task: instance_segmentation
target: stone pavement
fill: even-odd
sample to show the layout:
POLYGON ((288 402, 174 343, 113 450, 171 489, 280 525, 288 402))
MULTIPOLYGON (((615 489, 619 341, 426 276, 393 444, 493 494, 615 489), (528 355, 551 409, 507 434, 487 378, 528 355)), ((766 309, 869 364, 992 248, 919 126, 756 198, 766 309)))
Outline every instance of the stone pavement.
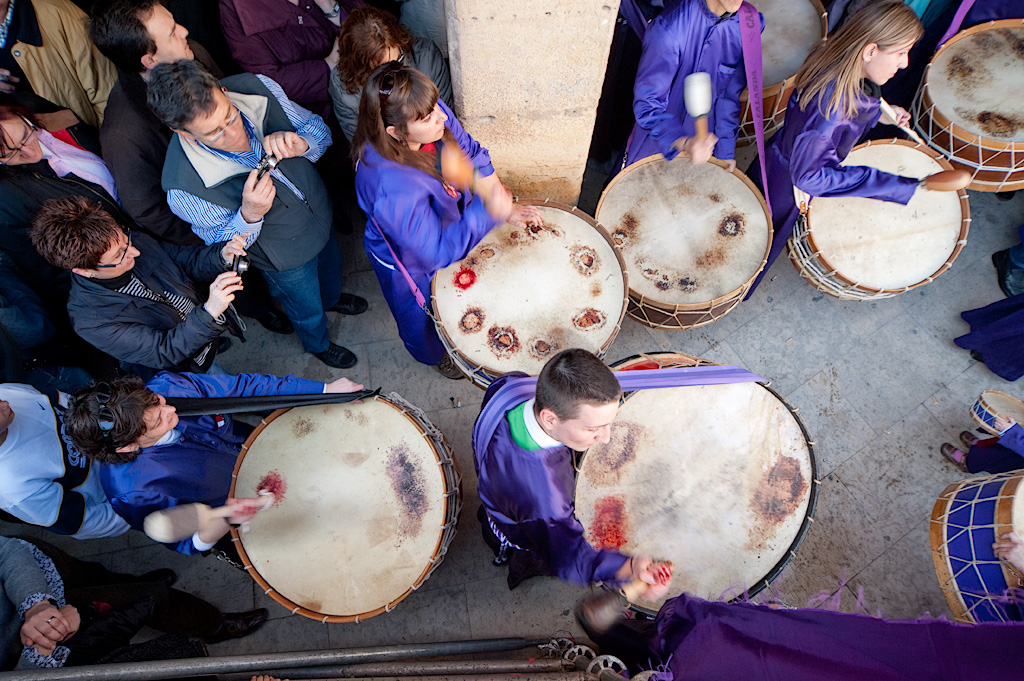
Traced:
MULTIPOLYGON (((1024 192, 1005 203, 991 195, 971 192, 972 221, 968 244, 951 270, 932 284, 894 298, 875 302, 844 302, 825 295, 803 282, 785 257, 777 261, 754 296, 717 323, 691 331, 654 330, 627 319, 606 357, 609 362, 641 352, 671 349, 745 367, 763 376, 797 407, 814 441, 821 483, 814 522, 794 559, 774 585, 775 596, 789 605, 802 605, 817 594, 834 594, 843 586, 841 609, 854 611, 860 589, 866 611, 896 618, 950 615, 936 581, 928 545, 928 520, 935 498, 946 485, 965 476, 943 460, 937 449, 971 424, 967 410, 982 390, 993 388, 1024 397, 1022 385, 1002 381, 951 342, 968 329, 958 314, 1001 298, 989 255, 1016 242, 1016 227, 1024 221, 1024 192)), ((552 579, 533 579, 511 593, 505 584, 505 569, 491 566, 491 553, 479 537, 470 433, 483 393, 466 381, 451 382, 410 358, 403 345, 356 234, 341 238, 347 261, 346 289, 369 299, 370 311, 356 318, 332 316, 332 338, 356 352, 360 363, 346 373, 331 369, 302 352, 298 338, 273 335, 251 322, 246 344, 236 343, 221 359, 227 370, 290 373, 326 381, 341 376, 398 393, 423 409, 452 444, 464 475, 464 502, 460 530, 445 560, 429 581, 389 613, 358 624, 322 624, 291 614, 263 594, 249 576, 211 557, 185 557, 161 547, 134 530, 121 538, 88 541, 55 540, 71 553, 101 561, 116 570, 137 572, 168 565, 180 573, 179 587, 200 595, 228 612, 266 606, 273 619, 252 637, 211 646, 211 655, 285 651, 506 636, 545 637, 559 630, 580 634, 570 610, 584 590, 552 579)), ((580 207, 592 210, 599 181, 592 179, 580 207)), ((26 533, 24 526, 0 525, 0 531, 26 533)), ((27 533, 55 541, 54 536, 29 527, 27 533)))

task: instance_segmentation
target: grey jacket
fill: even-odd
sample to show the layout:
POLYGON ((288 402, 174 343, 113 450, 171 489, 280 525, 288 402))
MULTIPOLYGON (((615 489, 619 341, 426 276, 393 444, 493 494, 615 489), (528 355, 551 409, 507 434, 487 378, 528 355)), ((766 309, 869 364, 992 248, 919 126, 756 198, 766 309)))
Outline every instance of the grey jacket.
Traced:
MULTIPOLYGON (((438 88, 440 99, 451 108, 453 103, 452 85, 448 66, 436 45, 430 41, 423 38, 413 38, 411 61, 409 64, 429 77, 438 88)), ((356 129, 362 92, 350 93, 341 85, 336 67, 331 70, 329 85, 329 92, 332 100, 334 112, 347 139, 351 144, 356 129)))
POLYGON ((32 669, 36 667, 21 657, 23 646, 20 640, 20 630, 24 620, 18 613, 18 607, 31 597, 35 601, 43 600, 47 597, 53 597, 40 567, 29 548, 23 542, 7 537, 0 537, 0 672, 15 669, 32 669))

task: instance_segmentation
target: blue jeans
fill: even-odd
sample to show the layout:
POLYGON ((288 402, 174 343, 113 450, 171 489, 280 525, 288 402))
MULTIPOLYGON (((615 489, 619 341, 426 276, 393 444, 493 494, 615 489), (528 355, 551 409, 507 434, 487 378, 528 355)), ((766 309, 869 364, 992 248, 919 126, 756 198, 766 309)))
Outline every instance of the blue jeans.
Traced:
POLYGON ((332 229, 327 243, 317 257, 295 268, 281 271, 263 271, 270 293, 281 302, 285 313, 292 323, 306 351, 316 353, 326 351, 330 343, 325 310, 337 304, 341 294, 342 284, 342 262, 337 242, 332 229))
POLYGON ((1009 258, 1012 265, 1017 268, 1024 268, 1024 225, 1021 225, 1018 230, 1022 243, 1012 247, 1009 250, 1009 258))

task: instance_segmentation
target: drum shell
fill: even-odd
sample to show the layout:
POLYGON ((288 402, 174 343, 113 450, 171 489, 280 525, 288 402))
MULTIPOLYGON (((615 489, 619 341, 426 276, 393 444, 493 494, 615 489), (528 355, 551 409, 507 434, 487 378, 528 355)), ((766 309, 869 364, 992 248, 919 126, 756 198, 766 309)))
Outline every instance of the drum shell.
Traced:
MULTIPOLYGON (((966 190, 959 190, 957 194, 961 212, 961 226, 956 245, 947 260, 930 275, 921 281, 903 288, 889 289, 871 287, 852 280, 837 270, 815 243, 813 231, 813 198, 806 216, 806 227, 802 228, 798 221, 789 240, 787 249, 791 262, 802 278, 826 294, 842 299, 855 300, 872 300, 892 297, 927 284, 949 269, 965 246, 970 223, 970 209, 966 190)), ((896 139, 869 141, 855 147, 850 153, 866 147, 892 145, 917 149, 926 154, 944 170, 951 170, 952 166, 945 157, 917 143, 896 139)))
POLYGON ((947 603, 958 621, 969 623, 1015 620, 1022 619, 1019 607, 1012 605, 998 605, 992 596, 1000 596, 1007 588, 1024 586, 1023 582, 1011 571, 1007 563, 996 558, 991 546, 1000 536, 1015 529, 1013 507, 1024 473, 1018 471, 964 480, 947 486, 934 504, 930 525, 930 540, 933 560, 939 584, 947 603))
MULTIPOLYGON (((931 67, 930 63, 920 84, 912 109, 916 129, 929 144, 945 156, 953 168, 965 170, 972 174, 972 181, 968 188, 976 191, 989 192, 1000 192, 1024 189, 1024 142, 1006 142, 982 136, 957 125, 936 106, 928 90, 927 80, 931 67)), ((936 53, 932 60, 958 41, 983 31, 996 28, 1011 28, 1024 26, 1024 19, 1008 19, 976 25, 959 33, 944 44, 936 53)))
POLYGON ((1004 434, 994 427, 995 416, 1001 416, 1011 418, 1019 422, 1024 422, 1024 403, 1011 395, 1001 391, 987 390, 982 393, 971 408, 971 417, 979 428, 995 436, 1000 436, 1004 434), (1011 401, 1020 406, 1020 414, 1002 414, 985 398, 989 395, 998 396, 1011 401))

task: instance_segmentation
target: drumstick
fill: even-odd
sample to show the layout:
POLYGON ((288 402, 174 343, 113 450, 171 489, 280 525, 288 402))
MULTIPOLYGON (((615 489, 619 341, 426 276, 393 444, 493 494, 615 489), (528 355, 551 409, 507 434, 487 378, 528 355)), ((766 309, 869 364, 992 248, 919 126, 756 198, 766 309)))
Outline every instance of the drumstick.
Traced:
POLYGON ((924 184, 927 189, 935 191, 956 191, 966 188, 971 182, 971 174, 965 170, 959 169, 951 170, 941 171, 928 176, 923 179, 924 184))
MULTIPOLYGON (((898 119, 897 115, 890 105, 885 100, 880 98, 880 105, 881 111, 891 119, 895 123, 898 119)), ((914 130, 907 126, 897 125, 902 130, 915 141, 921 145, 925 145, 924 141, 914 130)))
POLYGON ((475 169, 470 160, 457 145, 449 144, 444 144, 441 149, 440 155, 441 175, 448 183, 463 191, 469 190, 473 183, 475 175, 475 169))
POLYGON ((707 116, 711 110, 712 98, 710 75, 705 72, 696 72, 686 76, 684 80, 684 101, 687 112, 695 122, 695 136, 698 141, 703 141, 708 135, 708 129, 707 116))
MULTIPOLYGON (((239 509, 228 505, 216 508, 200 503, 193 503, 176 506, 151 513, 144 520, 144 531, 150 538, 162 543, 171 543, 180 541, 210 527, 216 520, 229 517, 239 509)), ((260 491, 261 496, 266 496, 267 500, 260 510, 267 508, 275 502, 274 496, 268 492, 260 491)))
MULTIPOLYGON (((591 605, 586 615, 589 624, 595 631, 602 632, 607 631, 620 617, 623 610, 619 598, 614 593, 610 592, 589 601, 591 605)), ((635 578, 621 587, 621 594, 631 603, 637 602, 650 585, 640 578, 635 578)), ((669 584, 674 566, 671 561, 663 561, 658 563, 654 563, 647 569, 652 572, 655 583, 669 584)))

